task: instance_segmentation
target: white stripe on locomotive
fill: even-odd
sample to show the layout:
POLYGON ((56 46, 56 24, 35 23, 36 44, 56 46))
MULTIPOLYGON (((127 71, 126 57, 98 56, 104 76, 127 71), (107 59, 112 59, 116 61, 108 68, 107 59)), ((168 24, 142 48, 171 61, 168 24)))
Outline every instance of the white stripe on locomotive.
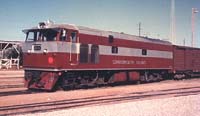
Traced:
MULTIPOLYGON (((44 53, 42 52, 46 49, 48 52, 49 53, 54 52, 65 53, 70 53, 70 52, 75 54, 79 54, 80 52, 80 43, 61 42, 37 42, 31 43, 27 42, 23 44, 23 52, 26 53, 27 53, 29 49, 32 53, 44 53), (33 49, 35 44, 41 45, 41 50, 35 50, 33 49)), ((135 48, 119 47, 118 48, 118 52, 117 54, 113 54, 111 48, 112 50, 112 46, 99 45, 99 49, 100 55, 104 55, 121 56, 128 56, 143 57, 160 58, 172 59, 173 57, 173 53, 169 51, 150 50, 147 49, 147 55, 142 55, 142 49, 135 48)), ((89 45, 91 49, 91 45, 89 43, 89 45)))

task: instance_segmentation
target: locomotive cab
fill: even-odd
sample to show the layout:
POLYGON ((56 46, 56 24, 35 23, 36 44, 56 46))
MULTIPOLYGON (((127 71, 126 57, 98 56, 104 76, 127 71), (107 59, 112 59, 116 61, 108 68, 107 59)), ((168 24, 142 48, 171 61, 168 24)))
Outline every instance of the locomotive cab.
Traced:
POLYGON ((78 63, 79 48, 78 39, 78 30, 75 26, 71 25, 63 24, 62 25, 46 23, 38 23, 40 24, 36 27, 29 29, 23 30, 23 31, 26 35, 26 39, 24 44, 22 48, 23 52, 23 60, 24 60, 23 64, 25 71, 25 86, 29 88, 38 88, 42 89, 51 90, 57 80, 59 75, 58 74, 63 71, 64 67, 67 68, 66 66, 75 65, 78 63), (47 81, 45 80, 49 80, 50 77, 52 81, 47 81))
POLYGON ((26 42, 29 41, 35 42, 37 41, 41 42, 42 41, 64 41, 73 42, 77 42, 77 36, 78 30, 75 26, 71 25, 67 25, 67 24, 63 26, 58 25, 54 24, 44 23, 39 23, 38 27, 33 27, 35 28, 23 30, 24 33, 26 33, 26 42))
POLYGON ((27 68, 41 67, 43 69, 49 69, 49 70, 53 68, 57 70, 58 70, 63 67, 63 63, 62 63, 59 61, 67 62, 69 63, 67 64, 76 64, 78 63, 78 59, 77 59, 79 51, 78 29, 75 26, 71 25, 66 25, 62 26, 53 24, 50 24, 40 23, 39 26, 31 29, 22 30, 26 33, 26 40, 24 45, 23 46, 23 53, 25 53, 24 58, 26 59, 24 63, 24 67, 27 68), (63 57, 61 53, 66 53, 63 57), (33 59, 36 62, 32 62, 33 59), (56 62, 57 60, 60 62, 56 62))

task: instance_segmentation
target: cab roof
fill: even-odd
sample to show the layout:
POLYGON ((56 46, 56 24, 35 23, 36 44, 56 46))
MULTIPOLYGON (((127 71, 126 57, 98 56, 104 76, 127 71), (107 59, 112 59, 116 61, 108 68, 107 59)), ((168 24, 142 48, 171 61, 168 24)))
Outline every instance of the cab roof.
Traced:
POLYGON ((43 30, 48 29, 52 29, 61 28, 66 29, 77 30, 78 32, 78 29, 75 25, 71 24, 47 24, 43 23, 45 24, 41 26, 41 25, 36 26, 38 27, 33 27, 29 29, 27 29, 21 30, 25 33, 26 33, 31 30, 34 30, 45 29, 43 30))

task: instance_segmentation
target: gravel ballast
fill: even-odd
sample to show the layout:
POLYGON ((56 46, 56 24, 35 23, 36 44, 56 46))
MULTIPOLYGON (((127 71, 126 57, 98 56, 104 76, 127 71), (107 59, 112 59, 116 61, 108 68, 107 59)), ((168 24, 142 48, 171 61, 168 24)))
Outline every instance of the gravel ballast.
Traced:
MULTIPOLYGON (((36 116, 34 115, 41 116, 91 116, 176 116, 200 116, 200 94, 196 95, 184 96, 167 98, 157 99, 139 101, 129 102, 114 104, 103 105, 82 107, 72 109, 60 110, 49 112, 36 113, 28 114, 22 114, 25 116, 36 116)), ((21 114, 22 115, 17 115, 19 116, 23 115, 21 114)))

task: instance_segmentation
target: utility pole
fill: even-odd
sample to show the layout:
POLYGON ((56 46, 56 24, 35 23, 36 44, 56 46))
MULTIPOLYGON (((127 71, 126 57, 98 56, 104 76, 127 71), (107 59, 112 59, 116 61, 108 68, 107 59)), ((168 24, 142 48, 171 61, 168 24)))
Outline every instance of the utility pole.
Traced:
POLYGON ((191 46, 194 47, 195 47, 195 13, 199 13, 198 12, 197 8, 192 8, 192 12, 191 23, 192 33, 192 37, 191 46))
POLYGON ((170 24, 170 41, 174 44, 176 44, 176 31, 175 18, 175 0, 171 0, 171 11, 170 24))
POLYGON ((141 35, 141 22, 139 22, 139 29, 138 27, 139 33, 139 38, 141 35))

